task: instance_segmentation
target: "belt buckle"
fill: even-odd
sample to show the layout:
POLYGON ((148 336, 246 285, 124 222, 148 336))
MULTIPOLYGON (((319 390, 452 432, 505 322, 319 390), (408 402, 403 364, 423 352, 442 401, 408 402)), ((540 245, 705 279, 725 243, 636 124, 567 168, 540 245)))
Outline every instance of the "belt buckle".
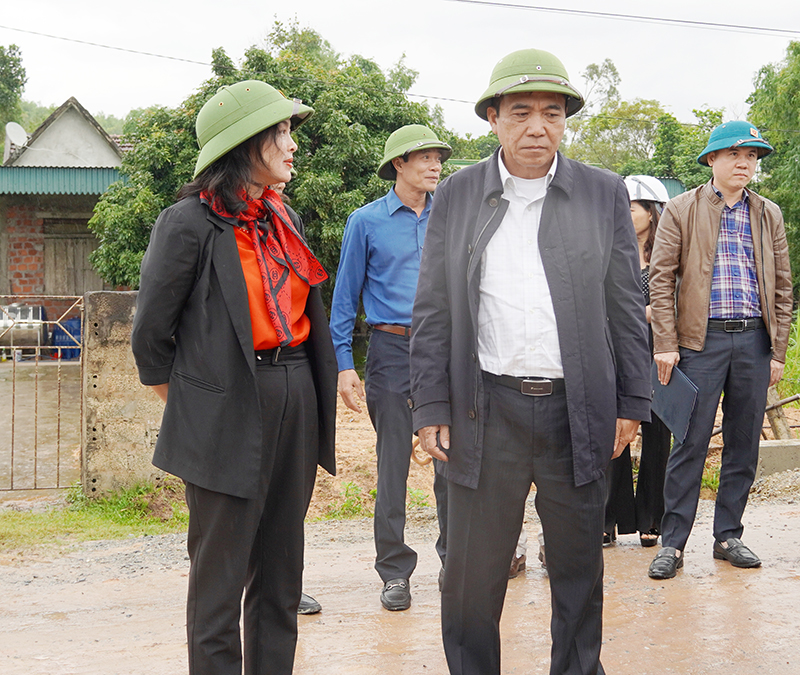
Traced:
POLYGON ((279 356, 282 349, 282 348, 279 344, 274 350, 271 361, 272 365, 278 365, 279 360, 279 356))
POLYGON ((746 320, 739 319, 737 320, 725 320, 724 329, 725 332, 743 332, 746 327, 746 320))
POLYGON ((521 393, 528 396, 547 396, 553 394, 553 385, 552 381, 547 379, 541 380, 537 380, 523 379, 520 386, 521 393))

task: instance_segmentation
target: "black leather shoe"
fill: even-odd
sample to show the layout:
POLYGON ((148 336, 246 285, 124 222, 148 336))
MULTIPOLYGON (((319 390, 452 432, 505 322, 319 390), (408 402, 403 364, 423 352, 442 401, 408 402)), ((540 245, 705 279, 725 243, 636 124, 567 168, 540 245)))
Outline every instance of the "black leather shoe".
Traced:
POLYGON ((384 608, 390 611, 400 611, 408 609, 411 604, 411 596, 409 582, 407 579, 398 578, 386 582, 381 593, 380 599, 384 608))
POLYGON ((319 613, 322 609, 320 603, 310 596, 302 592, 297 612, 300 615, 307 615, 319 613))
POLYGON ((756 568, 761 566, 761 561, 739 538, 730 538, 723 543, 718 541, 714 541, 713 552, 713 557, 717 559, 729 561, 733 566, 741 568, 756 568))
POLYGON ((667 579, 675 577, 677 569, 683 567, 684 561, 684 557, 682 553, 678 556, 679 551, 673 547, 662 547, 650 565, 648 572, 649 577, 655 579, 667 579))

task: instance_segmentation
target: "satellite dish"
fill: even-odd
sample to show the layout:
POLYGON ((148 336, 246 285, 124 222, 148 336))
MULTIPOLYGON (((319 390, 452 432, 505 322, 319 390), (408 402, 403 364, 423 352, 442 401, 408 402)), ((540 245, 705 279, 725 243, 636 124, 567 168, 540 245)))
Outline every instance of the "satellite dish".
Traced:
POLYGON ((3 164, 7 161, 11 154, 11 146, 12 144, 18 148, 25 146, 28 140, 28 135, 22 126, 15 122, 7 122, 5 129, 5 141, 3 153, 3 164))
POLYGON ((19 124, 15 122, 8 122, 6 125, 6 138, 10 140, 15 146, 20 147, 24 146, 28 140, 28 135, 24 128, 19 124))

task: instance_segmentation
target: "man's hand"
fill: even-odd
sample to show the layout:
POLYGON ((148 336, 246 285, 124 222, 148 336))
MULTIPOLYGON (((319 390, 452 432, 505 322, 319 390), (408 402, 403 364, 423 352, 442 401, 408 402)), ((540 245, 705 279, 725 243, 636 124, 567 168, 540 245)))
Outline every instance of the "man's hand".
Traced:
POLYGON ((772 359, 770 363, 770 381, 769 386, 773 386, 777 384, 781 379, 783 375, 785 364, 773 359, 772 359))
POLYGON ((659 382, 663 385, 667 385, 670 381, 672 370, 680 361, 680 354, 677 352, 668 352, 658 353, 654 355, 654 361, 657 365, 659 382))
POLYGON ((430 455, 436 459, 446 462, 448 461, 448 457, 443 450, 449 450, 449 425, 435 425, 421 428, 418 432, 418 436, 420 440, 420 446, 430 455), (441 447, 437 447, 437 434, 439 443, 441 447))
POLYGON ((361 413, 362 411, 359 401, 365 401, 365 398, 362 383, 355 369, 347 369, 339 372, 338 377, 337 389, 347 407, 353 411, 361 413))
POLYGON ((611 459, 615 459, 621 455, 626 446, 630 444, 635 438, 640 422, 639 420, 634 420, 617 418, 616 423, 616 430, 614 452, 611 459))

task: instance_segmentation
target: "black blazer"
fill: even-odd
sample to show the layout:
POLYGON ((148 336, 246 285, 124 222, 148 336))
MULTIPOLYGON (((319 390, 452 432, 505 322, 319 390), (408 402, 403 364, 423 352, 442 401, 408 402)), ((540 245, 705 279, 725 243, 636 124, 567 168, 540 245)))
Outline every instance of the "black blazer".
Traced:
MULTIPOLYGON (((613 451, 616 418, 650 420, 650 360, 636 240, 630 216, 630 202, 621 177, 559 156, 556 172, 545 199, 538 237, 539 247, 554 306, 565 378, 573 456, 574 482, 578 487, 601 477, 613 451)), ((410 363, 414 429, 435 425, 450 425, 451 445, 448 463, 438 462, 436 467, 456 483, 476 488, 480 472, 485 411, 477 341, 481 256, 507 210, 498 165, 498 150, 491 158, 451 175, 436 191, 427 230, 413 314, 410 363)))
MULTIPOLYGON (((261 406, 255 379, 255 359, 246 285, 232 225, 202 204, 197 197, 190 197, 162 211, 155 225, 141 267, 141 279, 131 341, 141 382, 146 385, 169 383, 169 392, 153 460, 155 466, 203 488, 245 498, 257 496, 262 451, 261 406)), ((306 343, 316 384, 319 412, 319 464, 329 472, 335 474, 335 433, 337 365, 319 288, 310 288, 306 311, 311 323, 310 336, 306 343)), ((302 224, 296 214, 288 209, 294 223, 302 234, 302 224)))

